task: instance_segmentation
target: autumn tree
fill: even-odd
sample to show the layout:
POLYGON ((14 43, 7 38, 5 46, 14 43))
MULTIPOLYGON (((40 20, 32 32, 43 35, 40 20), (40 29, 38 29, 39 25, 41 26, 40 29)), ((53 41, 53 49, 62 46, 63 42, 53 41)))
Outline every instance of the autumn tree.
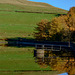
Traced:
POLYGON ((49 34, 48 33, 49 28, 50 30, 49 26, 50 28, 49 24, 50 25, 48 21, 49 20, 43 20, 37 24, 36 31, 34 35, 37 40, 43 40, 47 39, 47 38, 49 34))
POLYGON ((75 40, 73 39, 75 28, 75 7, 74 7, 72 8, 71 8, 69 12, 68 11, 67 15, 63 16, 65 15, 60 16, 55 18, 50 21, 46 20, 43 20, 37 24, 36 31, 38 31, 34 33, 34 37, 38 40, 44 40, 57 41, 67 41, 72 38, 72 40, 75 40), (71 36, 71 32, 73 32, 72 35, 72 37, 71 36), (70 39, 69 37, 70 35, 70 39))
POLYGON ((37 40, 44 40, 57 41, 62 41, 63 38, 61 37, 66 35, 65 33, 63 36, 64 31, 67 31, 67 27, 65 25, 65 21, 63 17, 64 16, 60 16, 60 17, 52 19, 50 22, 47 20, 43 20, 37 24, 36 30, 37 32, 36 31, 34 35, 37 40), (59 37, 59 38, 58 39, 58 37, 59 37))
POLYGON ((71 41, 75 41, 74 37, 75 39, 74 34, 75 36, 75 7, 72 7, 67 14, 65 18, 65 21, 69 31, 69 38, 71 41))

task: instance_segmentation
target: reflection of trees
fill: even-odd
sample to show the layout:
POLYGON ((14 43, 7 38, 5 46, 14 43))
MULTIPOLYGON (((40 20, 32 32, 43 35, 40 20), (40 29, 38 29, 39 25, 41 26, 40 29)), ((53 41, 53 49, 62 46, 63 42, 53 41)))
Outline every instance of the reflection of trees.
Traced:
POLYGON ((72 73, 73 75, 75 71, 73 71, 75 67, 75 64, 73 56, 71 59, 71 56, 68 60, 64 58, 58 57, 55 59, 50 59, 53 61, 50 62, 50 66, 55 70, 61 71, 65 71, 72 75, 72 73))
POLYGON ((46 67, 46 65, 49 65, 52 68, 52 70, 57 70, 57 71, 64 71, 64 72, 68 72, 69 75, 75 74, 75 57, 73 56, 72 52, 65 52, 65 51, 63 51, 60 53, 60 52, 57 52, 55 53, 55 52, 51 52, 51 51, 45 51, 44 53, 46 54, 44 54, 45 57, 44 58, 38 58, 37 61, 39 65, 41 65, 41 67, 45 68, 46 67), (61 54, 62 53, 62 54, 61 54))

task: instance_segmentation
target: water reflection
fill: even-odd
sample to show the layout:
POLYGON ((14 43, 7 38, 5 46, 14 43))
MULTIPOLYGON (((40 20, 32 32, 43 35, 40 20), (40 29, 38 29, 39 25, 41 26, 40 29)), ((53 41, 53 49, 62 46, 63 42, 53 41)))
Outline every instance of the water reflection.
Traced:
MULTIPOLYGON (((35 48, 34 53, 35 62, 39 64, 41 66, 39 67, 46 68, 48 66, 49 66, 54 70, 61 70, 68 71, 66 72, 73 74, 71 72, 73 71, 74 74, 75 70, 75 53, 71 51, 68 49, 69 50, 64 49, 60 51, 55 51, 47 50, 47 48, 39 49, 40 48, 35 48)), ((5 39, 5 41, 0 43, 0 46, 4 46, 17 47, 27 47, 27 46, 31 47, 35 47, 35 45, 33 44, 24 44, 20 42, 27 41, 28 41, 29 40, 18 39, 19 40, 14 39, 16 40, 10 39, 5 39)), ((29 42, 32 42, 33 40, 30 41, 30 39, 29 42)))
POLYGON ((51 70, 65 71, 69 73, 70 74, 75 74, 75 55, 72 55, 74 54, 70 51, 65 50, 61 51, 59 51, 55 52, 57 51, 53 51, 45 49, 38 49, 38 48, 34 50, 35 63, 36 62, 37 63, 44 68, 45 67, 49 66, 53 69, 51 70))

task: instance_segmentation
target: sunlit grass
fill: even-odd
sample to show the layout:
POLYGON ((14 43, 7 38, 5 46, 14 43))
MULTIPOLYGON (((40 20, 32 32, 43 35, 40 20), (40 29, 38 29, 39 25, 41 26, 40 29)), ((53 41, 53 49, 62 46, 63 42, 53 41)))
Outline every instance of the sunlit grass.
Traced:
POLYGON ((46 19, 50 20, 56 16, 55 14, 44 14, 30 13, 23 13, 9 12, 0 12, 0 38, 5 38, 9 37, 7 38, 14 37, 33 37, 33 33, 35 30, 36 24, 42 20, 42 19, 46 19))
MULTIPOLYGON (((24 11, 37 12, 42 12, 55 13, 62 14, 67 13, 67 11, 62 9, 57 8, 44 3, 38 3, 26 2, 28 1, 23 2, 23 0, 19 1, 24 3, 22 4, 27 4, 25 5, 21 5, 17 3, 14 4, 10 2, 8 3, 10 4, 6 3, 0 3, 0 8, 1 12, 2 10, 13 11, 24 11), (43 6, 44 6, 44 7, 43 8, 43 6)), ((14 2, 14 1, 13 0, 13 2, 14 2)), ((17 2, 18 2, 18 1, 17 0, 17 2)))

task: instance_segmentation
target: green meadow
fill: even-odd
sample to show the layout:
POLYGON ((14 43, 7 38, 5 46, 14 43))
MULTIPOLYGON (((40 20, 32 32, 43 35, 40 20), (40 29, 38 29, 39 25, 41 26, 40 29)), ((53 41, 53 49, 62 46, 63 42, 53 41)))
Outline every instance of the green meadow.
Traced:
POLYGON ((1 11, 0 14, 0 38, 4 38, 19 37, 32 37, 33 39, 33 33, 35 30, 36 24, 42 20, 42 19, 46 19, 50 20, 58 15, 54 14, 45 14, 31 13, 25 13, 11 12, 7 12, 1 11))

